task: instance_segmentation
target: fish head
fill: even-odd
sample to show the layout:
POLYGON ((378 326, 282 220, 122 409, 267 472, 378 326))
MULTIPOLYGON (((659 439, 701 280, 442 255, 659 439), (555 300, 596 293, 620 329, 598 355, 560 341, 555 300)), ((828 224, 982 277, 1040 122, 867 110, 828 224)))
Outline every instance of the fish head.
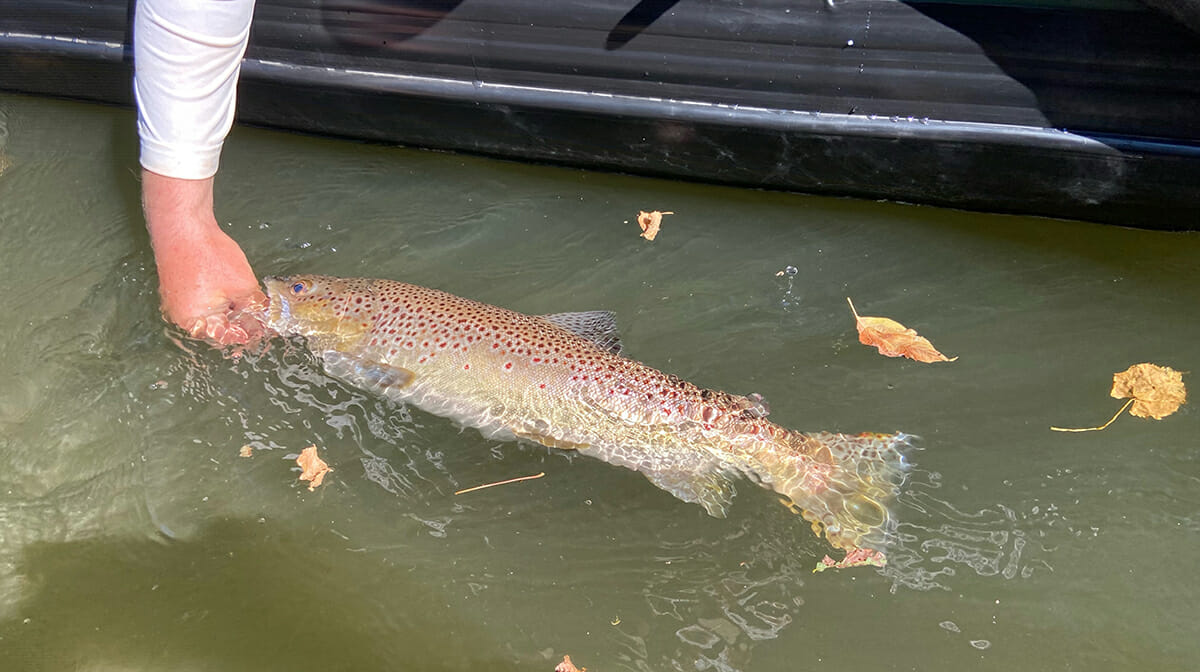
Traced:
POLYGON ((282 336, 304 336, 315 350, 345 350, 357 344, 370 330, 370 308, 373 303, 370 283, 363 280, 315 275, 268 276, 264 280, 269 301, 267 312, 268 327, 282 336))

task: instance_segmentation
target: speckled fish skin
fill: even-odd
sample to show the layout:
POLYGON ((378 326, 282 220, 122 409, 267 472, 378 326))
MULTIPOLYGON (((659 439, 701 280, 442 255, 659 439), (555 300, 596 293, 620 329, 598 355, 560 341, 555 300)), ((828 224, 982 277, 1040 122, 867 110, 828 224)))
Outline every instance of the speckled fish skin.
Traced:
POLYGON ((760 398, 704 389, 620 355, 609 312, 531 316, 399 281, 302 275, 267 279, 269 328, 282 336, 302 336, 330 374, 352 384, 478 429, 486 436, 503 439, 525 438, 550 447, 576 451, 644 473, 652 482, 683 500, 701 504, 712 515, 723 516, 734 493, 732 477, 744 476, 781 494, 836 547, 882 549, 895 522, 887 507, 897 494, 906 466, 901 452, 909 437, 902 434, 865 434, 801 433, 767 421, 767 406, 760 398))

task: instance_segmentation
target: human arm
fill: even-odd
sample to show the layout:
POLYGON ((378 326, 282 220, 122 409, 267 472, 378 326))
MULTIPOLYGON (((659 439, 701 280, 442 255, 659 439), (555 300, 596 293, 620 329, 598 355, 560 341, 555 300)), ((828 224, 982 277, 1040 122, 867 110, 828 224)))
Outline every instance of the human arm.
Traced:
POLYGON ((163 315, 195 336, 224 344, 244 343, 258 338, 258 324, 241 311, 264 300, 258 281, 239 245, 218 226, 214 215, 213 186, 222 144, 233 122, 237 79, 249 32, 254 0, 139 0, 135 22, 135 92, 141 148, 143 208, 158 270, 163 315))

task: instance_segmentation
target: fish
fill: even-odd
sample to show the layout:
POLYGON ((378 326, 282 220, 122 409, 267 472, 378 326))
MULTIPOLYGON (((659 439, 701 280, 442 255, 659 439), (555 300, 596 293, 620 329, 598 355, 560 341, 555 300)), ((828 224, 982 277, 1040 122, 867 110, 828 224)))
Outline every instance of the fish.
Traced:
POLYGON ((769 406, 760 394, 741 395, 706 389, 625 356, 613 312, 602 311, 528 315, 421 286, 385 279, 345 278, 306 274, 264 278, 269 303, 264 318, 273 334, 303 341, 330 375, 367 391, 480 430, 486 438, 530 441, 553 449, 576 452, 640 472, 658 487, 718 518, 726 515, 741 479, 773 490, 836 549, 884 551, 897 523, 891 508, 907 473, 906 449, 912 437, 903 433, 846 433, 793 431, 768 420, 769 406))

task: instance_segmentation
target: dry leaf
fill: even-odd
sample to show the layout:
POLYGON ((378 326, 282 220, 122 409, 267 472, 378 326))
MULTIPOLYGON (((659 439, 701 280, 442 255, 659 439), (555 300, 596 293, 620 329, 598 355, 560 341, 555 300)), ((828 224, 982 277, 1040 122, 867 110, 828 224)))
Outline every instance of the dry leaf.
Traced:
POLYGON ((239 457, 252 457, 253 447, 248 444, 241 447, 239 451, 239 457))
POLYGON ((1113 375, 1113 387, 1109 395, 1118 399, 1129 398, 1126 404, 1104 424, 1096 427, 1080 428, 1065 428, 1052 426, 1050 430, 1064 432, 1076 432, 1099 431, 1109 427, 1127 408, 1133 416, 1160 419, 1173 413, 1186 402, 1186 390, 1182 380, 1182 373, 1173 369, 1149 363, 1143 363, 1132 366, 1126 370, 1113 375))
POLYGON ((1134 416, 1161 419, 1175 412, 1186 400, 1186 391, 1182 379, 1182 373, 1173 369, 1149 363, 1142 363, 1132 366, 1123 372, 1114 374, 1111 396, 1118 399, 1129 398, 1134 400, 1129 411, 1134 416))
POLYGON ((650 241, 654 240, 659 230, 663 215, 670 215, 675 213, 669 211, 667 212, 654 211, 648 212, 640 210, 637 219, 638 223, 642 230, 641 237, 650 241))
POLYGON ((882 567, 886 566, 886 558, 883 553, 870 549, 858 548, 847 552, 846 556, 840 561, 834 561, 828 554, 814 567, 813 574, 830 569, 842 569, 863 566, 869 566, 882 567))
POLYGON ((564 655, 563 661, 556 666, 555 672, 586 672, 586 668, 576 668, 572 662, 569 655, 564 655))
POLYGON ((297 464, 303 469, 299 479, 310 482, 308 488, 310 492, 320 486, 326 473, 333 470, 317 455, 317 448, 313 445, 304 449, 296 459, 297 464))
POLYGON ((856 311, 848 296, 847 300, 855 317, 860 343, 876 347, 881 354, 891 357, 903 356, 918 361, 927 363, 945 361, 956 361, 958 357, 948 358, 933 347, 928 340, 918 335, 916 331, 888 318, 859 316, 856 311))

